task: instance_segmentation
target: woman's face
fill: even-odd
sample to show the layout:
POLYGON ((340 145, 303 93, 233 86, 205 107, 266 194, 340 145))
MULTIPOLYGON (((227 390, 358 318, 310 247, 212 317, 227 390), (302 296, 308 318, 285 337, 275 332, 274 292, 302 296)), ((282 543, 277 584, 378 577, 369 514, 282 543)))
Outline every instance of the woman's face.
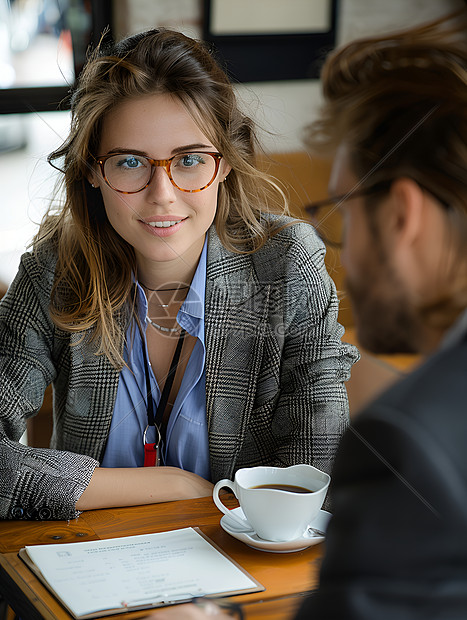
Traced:
MULTIPOLYGON (((196 193, 186 193, 176 188, 171 182, 164 167, 156 167, 150 184, 140 192, 132 194, 118 193, 104 181, 99 169, 95 170, 91 181, 100 188, 109 222, 118 234, 135 249, 139 271, 149 274, 164 263, 166 267, 180 265, 182 272, 186 272, 188 266, 195 267, 203 246, 206 233, 216 215, 218 186, 230 170, 222 159, 215 181, 208 188, 196 193)), ((216 148, 202 132, 179 101, 166 93, 146 96, 119 104, 106 115, 103 124, 98 156, 104 156, 116 152, 130 153, 149 157, 157 160, 168 159, 182 152, 215 152, 216 148)), ((116 165, 135 174, 134 168, 141 165, 137 160, 129 158, 116 161, 116 165)), ((198 163, 189 158, 182 161, 183 170, 198 163)))

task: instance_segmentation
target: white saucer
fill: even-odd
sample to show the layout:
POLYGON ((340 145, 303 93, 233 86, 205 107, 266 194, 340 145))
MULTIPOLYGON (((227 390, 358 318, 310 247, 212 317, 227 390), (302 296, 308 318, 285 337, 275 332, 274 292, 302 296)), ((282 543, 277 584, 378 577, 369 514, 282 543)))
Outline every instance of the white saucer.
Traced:
MULTIPOLYGON (((285 553, 299 551, 324 541, 324 536, 320 536, 306 533, 302 536, 294 540, 288 541, 268 541, 260 538, 252 531, 241 530, 237 525, 228 515, 224 515, 220 521, 220 525, 227 533, 251 547, 263 551, 279 553, 285 553)), ((317 516, 310 524, 310 526, 320 530, 325 531, 332 514, 321 509, 317 516)), ((245 519, 245 515, 240 507, 231 510, 240 518, 245 519)))

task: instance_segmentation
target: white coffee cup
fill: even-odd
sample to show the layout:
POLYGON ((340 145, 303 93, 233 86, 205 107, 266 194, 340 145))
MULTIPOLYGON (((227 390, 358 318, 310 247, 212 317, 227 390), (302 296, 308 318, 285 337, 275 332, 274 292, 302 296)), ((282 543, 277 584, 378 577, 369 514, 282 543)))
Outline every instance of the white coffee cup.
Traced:
POLYGON ((305 463, 283 468, 263 466, 239 469, 236 473, 234 481, 223 479, 216 483, 213 490, 213 499, 219 510, 225 514, 240 527, 254 530, 261 539, 273 541, 292 541, 303 535, 321 508, 330 482, 330 476, 316 468, 305 463), (247 521, 232 513, 220 500, 219 491, 225 487, 230 488, 237 498, 247 521), (295 487, 302 490, 283 490, 269 487, 295 487))

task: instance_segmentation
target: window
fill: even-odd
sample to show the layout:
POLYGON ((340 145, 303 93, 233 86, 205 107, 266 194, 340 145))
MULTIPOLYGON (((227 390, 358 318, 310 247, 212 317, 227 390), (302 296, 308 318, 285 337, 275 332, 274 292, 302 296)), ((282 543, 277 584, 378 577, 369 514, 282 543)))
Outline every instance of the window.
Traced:
POLYGON ((111 23, 111 0, 30 0, 26 3, 19 0, 0 0, 0 114, 11 114, 38 111, 50 111, 67 108, 66 97, 84 63, 87 47, 99 41, 102 31, 111 23))

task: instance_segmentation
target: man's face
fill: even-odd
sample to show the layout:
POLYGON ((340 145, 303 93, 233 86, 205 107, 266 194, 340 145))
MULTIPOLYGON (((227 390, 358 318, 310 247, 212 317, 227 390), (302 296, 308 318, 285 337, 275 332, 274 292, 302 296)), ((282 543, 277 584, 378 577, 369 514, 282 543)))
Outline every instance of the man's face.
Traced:
MULTIPOLYGON (((344 225, 343 247, 341 258, 346 274, 345 286, 351 301, 358 339, 362 347, 374 353, 415 353, 418 339, 419 325, 416 315, 409 302, 410 296, 395 266, 384 227, 384 213, 390 206, 391 198, 387 195, 375 197, 375 209, 374 226, 369 220, 365 206, 365 201, 374 199, 361 197, 349 198, 340 206, 344 225)), ((347 147, 344 145, 339 148, 335 159, 331 176, 330 187, 333 195, 344 195, 357 184, 358 180, 349 168, 347 147)))

